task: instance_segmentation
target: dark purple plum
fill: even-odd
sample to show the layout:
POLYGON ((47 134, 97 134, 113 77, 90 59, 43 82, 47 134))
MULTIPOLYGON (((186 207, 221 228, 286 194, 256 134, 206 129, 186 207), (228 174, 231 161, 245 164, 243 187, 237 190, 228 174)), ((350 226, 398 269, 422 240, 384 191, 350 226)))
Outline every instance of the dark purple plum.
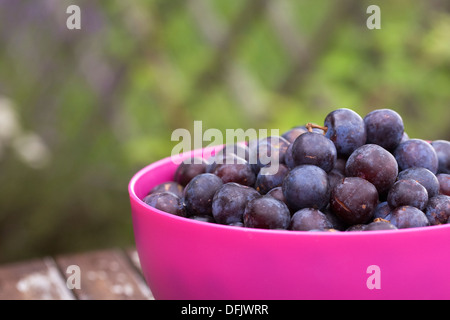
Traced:
POLYGON ((403 206, 395 209, 391 212, 391 217, 390 222, 399 229, 421 227, 428 226, 429 222, 424 212, 415 207, 409 206, 403 206))
POLYGON ((396 111, 389 109, 378 109, 367 114, 364 119, 367 137, 366 144, 377 144, 387 150, 392 151, 399 145, 404 133, 404 126, 402 118, 396 111))
POLYGON ((413 167, 423 167, 428 169, 434 174, 436 174, 438 169, 438 157, 435 150, 431 145, 431 144, 421 139, 410 139, 400 144, 395 150, 394 155, 396 160, 397 160, 400 171, 413 167))
POLYGON ((313 165, 299 165, 288 173, 283 182, 282 187, 285 198, 288 205, 292 210, 297 211, 303 208, 315 208, 320 210, 326 207, 329 203, 330 193, 328 177, 326 172, 322 169, 313 165))
POLYGON ((298 211, 291 217, 291 221, 289 229, 294 230, 300 231, 319 230, 329 229, 334 228, 332 224, 328 219, 326 215, 320 211, 316 209, 309 208, 305 208, 298 211))
POLYGON ((298 137, 294 142, 292 148, 292 155, 295 165, 301 165, 306 164, 315 165, 321 168, 326 172, 330 172, 334 168, 337 158, 337 152, 334 143, 329 139, 323 135, 312 132, 306 132, 298 137))
POLYGON ((282 134, 282 137, 291 143, 293 143, 297 137, 304 133, 308 132, 308 130, 305 126, 301 126, 299 127, 295 127, 287 131, 282 134))
POLYGON ((377 206, 374 211, 374 219, 380 218, 383 219, 388 220, 389 217, 392 209, 390 207, 387 201, 383 201, 385 202, 380 202, 377 206))
POLYGON ((174 177, 174 181, 178 183, 184 187, 196 176, 206 172, 207 163, 204 159, 197 157, 187 159, 180 164, 175 172, 174 177))
POLYGON ((239 163, 228 163, 218 164, 215 168, 213 173, 217 176, 221 178, 223 183, 234 182, 247 186, 253 186, 256 180, 256 176, 249 163, 242 159, 239 163))
POLYGON ((450 196, 450 174, 437 174, 437 180, 438 178, 440 188, 439 189, 439 194, 450 196))
POLYGON ((366 226, 363 231, 370 231, 389 230, 394 230, 398 229, 397 227, 392 224, 388 221, 384 220, 377 220, 366 225, 366 226))
POLYGON ((260 195, 255 189, 235 183, 226 183, 214 194, 212 205, 212 214, 216 222, 222 224, 230 224, 244 221, 243 220, 243 214, 247 203, 260 195))
POLYGON ((287 229, 289 226, 291 216, 288 208, 285 203, 270 196, 265 195, 249 201, 245 209, 243 217, 245 227, 268 229, 287 229))
POLYGON ((346 177, 346 176, 339 171, 335 169, 332 169, 328 174, 329 182, 330 186, 330 190, 331 190, 346 177))
MULTIPOLYGON (((302 126, 298 126, 291 129, 283 133, 282 136, 284 138, 291 143, 293 143, 296 139, 296 138, 304 133, 309 132, 308 128, 304 125, 302 126)), ((323 136, 324 132, 323 130, 319 128, 315 127, 311 128, 312 132, 322 134, 323 136)))
POLYGON ((407 179, 412 179, 423 185, 426 189, 428 193, 428 197, 430 198, 438 194, 439 194, 439 182, 436 176, 432 172, 425 168, 421 167, 413 167, 404 170, 400 172, 398 176, 398 180, 407 179))
POLYGON ((355 224, 357 225, 353 225, 347 228, 345 231, 364 231, 367 226, 367 224, 355 224))
POLYGON ((198 175, 191 180, 185 188, 184 197, 184 202, 186 207, 187 215, 190 216, 197 216, 212 215, 212 204, 213 198, 216 192, 223 184, 222 180, 217 176, 213 174, 207 173, 202 174, 198 175))
POLYGON ((174 181, 170 181, 159 184, 150 190, 149 194, 163 192, 170 192, 180 197, 181 199, 183 196, 183 186, 178 183, 174 181))
POLYGON ((324 124, 327 128, 326 137, 330 139, 335 144, 338 155, 345 158, 349 156, 357 148, 365 144, 367 135, 364 122, 360 115, 352 110, 346 108, 342 108, 333 111, 327 115, 324 121, 324 124))
POLYGON ((339 158, 337 158, 335 166, 333 169, 338 171, 345 175, 345 170, 347 159, 339 158))
POLYGON ((182 200, 180 197, 170 192, 156 192, 158 193, 153 193, 146 196, 143 200, 145 203, 159 210, 179 216, 186 217, 186 212, 182 200))
POLYGON ((348 224, 343 221, 334 213, 332 211, 329 205, 325 209, 321 210, 325 215, 330 223, 332 224, 332 229, 335 229, 341 231, 345 231, 349 226, 348 224))
POLYGON ((285 155, 288 148, 291 143, 284 138, 276 136, 271 136, 264 138, 257 141, 250 141, 249 146, 249 162, 256 174, 257 174, 262 167, 266 167, 272 164, 276 165, 285 163, 285 155))
POLYGON ((438 195, 430 199, 424 212, 425 212, 427 218, 431 225, 446 224, 450 216, 450 196, 442 195, 438 195))
POLYGON ((240 158, 245 159, 247 162, 249 159, 249 150, 248 146, 243 143, 237 143, 235 144, 228 144, 224 146, 221 150, 216 153, 214 157, 216 158, 220 157, 224 158, 228 155, 230 154, 235 155, 240 158))
POLYGON ((393 155, 385 149, 375 144, 366 144, 356 149, 347 160, 346 165, 346 175, 352 177, 357 177, 365 179, 373 184, 381 195, 386 194, 396 180, 398 173, 398 165, 393 155))
POLYGON ((206 173, 214 173, 215 169, 219 166, 223 164, 245 164, 249 162, 243 158, 240 157, 233 153, 226 153, 224 154, 217 154, 210 158, 206 167, 206 173))
POLYGON ((403 206, 412 206, 418 208, 419 210, 423 210, 427 204, 428 200, 428 193, 424 186, 415 180, 409 179, 404 180, 400 180, 395 183, 389 191, 387 199, 389 206, 393 209, 403 206))
POLYGON ((292 151, 293 143, 291 143, 288 147, 285 154, 285 162, 286 166, 290 169, 293 169, 296 165, 294 160, 293 157, 292 151))
POLYGON ((282 201, 282 202, 286 203, 286 200, 283 193, 281 185, 280 187, 276 187, 270 190, 266 195, 270 195, 271 196, 278 200, 282 201))
POLYGON ((441 173, 450 174, 450 141, 444 140, 436 140, 431 142, 432 147, 433 147, 436 152, 438 159, 438 168, 437 173, 441 173))
POLYGON ((373 214, 378 202, 378 193, 374 185, 368 181, 364 179, 356 177, 347 177, 332 190, 330 205, 332 211, 343 221, 349 225, 360 224, 366 223, 373 218, 373 214))
POLYGON ((289 171, 288 167, 282 164, 279 164, 277 172, 273 174, 263 174, 265 171, 261 170, 256 177, 255 188, 258 192, 264 195, 272 189, 281 185, 285 177, 289 171))

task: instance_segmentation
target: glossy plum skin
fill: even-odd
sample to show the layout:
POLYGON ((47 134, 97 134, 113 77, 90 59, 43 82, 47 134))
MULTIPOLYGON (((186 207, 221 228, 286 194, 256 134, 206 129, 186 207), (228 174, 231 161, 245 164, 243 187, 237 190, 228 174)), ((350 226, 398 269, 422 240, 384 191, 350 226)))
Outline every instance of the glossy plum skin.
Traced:
POLYGON ((226 183, 218 189, 214 196, 212 204, 212 214, 216 222, 222 224, 231 224, 243 221, 243 216, 245 208, 248 202, 260 196, 260 195, 255 189, 235 183, 226 183))
POLYGON ((441 173, 450 174, 450 141, 444 140, 436 140, 430 143, 436 152, 438 159, 438 171, 436 172, 441 173))
POLYGON ((332 210, 338 217, 349 225, 361 224, 366 223, 373 217, 374 211, 378 203, 378 193, 374 185, 364 179, 356 177, 347 177, 333 189, 331 196, 330 206, 332 210))
POLYGON ((337 160, 337 151, 334 143, 323 135, 312 132, 308 132, 301 135, 294 141, 291 152, 295 165, 309 164, 318 166, 328 173, 334 168, 337 160))
POLYGON ((411 179, 416 181, 423 185, 426 189, 428 193, 429 198, 433 197, 439 193, 439 182, 437 176, 427 169, 422 167, 412 167, 399 172, 398 179, 399 180, 407 179, 411 179))
POLYGON ((297 211, 303 208, 311 208, 322 209, 326 207, 329 201, 330 196, 329 183, 327 173, 322 169, 316 166, 310 165, 300 165, 291 170, 284 179, 282 186, 283 193, 288 205, 292 210, 297 211))
POLYGON ((428 193, 424 186, 414 180, 410 179, 406 179, 404 180, 400 180, 395 183, 390 190, 388 194, 387 201, 389 205, 392 209, 403 206, 412 206, 418 208, 419 210, 423 210, 427 204, 428 200, 428 193))
POLYGON ((294 160, 293 157, 292 151, 293 143, 291 143, 288 147, 286 151, 284 161, 285 159, 285 165, 290 169, 296 168, 295 167, 296 165, 294 160))
POLYGON ((387 201, 383 201, 385 202, 380 202, 377 206, 374 211, 374 219, 380 218, 382 219, 389 220, 389 217, 392 209, 390 207, 387 201))
POLYGON ((450 216, 450 196, 442 195, 438 195, 430 199, 424 212, 425 212, 427 218, 431 225, 446 224, 450 216))
POLYGON ((212 203, 215 193, 223 184, 222 179, 217 176, 213 174, 207 173, 202 174, 198 175, 191 180, 185 188, 184 197, 184 202, 186 207, 187 215, 190 216, 201 216, 208 215, 212 216, 212 203))
POLYGON ((143 200, 145 203, 153 207, 162 211, 167 212, 179 216, 186 217, 186 212, 181 198, 178 196, 170 192, 155 192, 146 196, 143 200))
POLYGON ((183 190, 184 190, 183 186, 178 183, 174 181, 169 181, 160 184, 156 186, 150 190, 149 194, 155 193, 166 192, 170 192, 180 197, 181 199, 183 196, 183 190))
POLYGON ((439 182, 439 194, 450 196, 450 174, 439 174, 436 176, 439 182))
POLYGON ((290 226, 290 230, 306 231, 315 230, 322 230, 334 228, 332 224, 328 219, 326 215, 320 211, 316 209, 309 208, 305 208, 298 211, 292 216, 290 226))
POLYGON ((397 161, 400 171, 413 167, 423 167, 429 170, 434 174, 436 174, 438 169, 438 158, 436 153, 433 147, 427 142, 421 139, 410 139, 400 144, 395 150, 394 153, 395 158, 397 161))
POLYGON ((249 161, 255 173, 259 173, 260 169, 263 167, 268 166, 274 163, 274 165, 281 164, 285 164, 285 155, 288 148, 291 143, 284 138, 276 136, 271 136, 264 138, 257 141, 250 141, 249 146, 249 161))
POLYGON ((282 134, 282 137, 291 143, 292 143, 295 141, 297 137, 304 133, 308 132, 307 128, 304 126, 298 126, 300 127, 295 127, 287 131, 282 134))
POLYGON ((373 184, 377 189, 380 194, 385 194, 389 190, 396 180, 398 173, 398 165, 393 155, 383 148, 375 144, 366 144, 356 149, 347 160, 346 165, 346 175, 352 177, 359 177, 365 179, 373 184))
POLYGON ((370 231, 389 230, 394 230, 398 229, 397 227, 392 224, 388 221, 374 221, 365 226, 366 227, 362 230, 365 231, 370 231))
POLYGON ((286 229, 289 227, 290 219, 290 212, 286 204, 270 196, 262 196, 249 201, 245 209, 243 217, 245 227, 269 229, 286 229))
POLYGON ((216 153, 215 158, 221 157, 224 158, 228 155, 232 154, 247 161, 249 160, 249 149, 247 145, 243 144, 226 144, 221 150, 216 153))
POLYGON ((206 161, 201 158, 194 157, 180 164, 174 174, 174 181, 178 183, 184 187, 196 176, 202 173, 206 172, 207 165, 206 161))
POLYGON ((367 136, 366 144, 377 144, 387 150, 392 151, 398 146, 403 136, 404 128, 403 120, 399 114, 393 110, 389 109, 378 109, 367 114, 364 118, 367 136))
POLYGON ((270 190, 266 195, 269 195, 273 197, 278 200, 283 202, 286 203, 286 200, 283 193, 281 185, 280 187, 276 187, 270 190))
POLYGON ((423 211, 411 206, 402 206, 395 209, 391 213, 391 217, 390 222, 399 229, 421 227, 429 226, 429 222, 423 211))
POLYGON ((263 171, 260 171, 257 176, 255 184, 255 188, 260 194, 265 194, 274 188, 281 186, 282 182, 289 171, 288 167, 280 163, 278 169, 274 174, 263 174, 263 171))
POLYGON ((331 190, 339 183, 345 178, 345 175, 339 171, 335 169, 332 169, 328 174, 329 182, 330 186, 330 190, 331 190))
POLYGON ((326 137, 330 139, 335 144, 338 155, 344 157, 348 157, 357 148, 365 144, 367 136, 364 122, 360 115, 350 109, 342 108, 333 111, 328 114, 324 120, 324 124, 327 128, 326 137))
POLYGON ((241 163, 228 163, 218 164, 215 169, 213 173, 217 176, 221 178, 223 183, 233 182, 238 183, 242 185, 249 186, 253 186, 256 180, 256 175, 252 169, 251 165, 242 159, 241 163))

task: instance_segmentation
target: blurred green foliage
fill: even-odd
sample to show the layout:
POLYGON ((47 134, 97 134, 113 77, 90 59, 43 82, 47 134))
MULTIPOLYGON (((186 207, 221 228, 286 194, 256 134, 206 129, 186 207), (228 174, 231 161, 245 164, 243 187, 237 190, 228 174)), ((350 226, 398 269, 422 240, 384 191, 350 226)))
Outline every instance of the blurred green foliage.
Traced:
POLYGON ((282 132, 294 126, 312 122, 321 123, 328 112, 340 107, 352 108, 363 116, 375 108, 393 108, 402 114, 408 135, 428 139, 450 139, 449 119, 450 83, 450 2, 441 0, 397 1, 321 0, 316 1, 222 0, 83 1, 55 0, 0 0, 0 96, 6 98, 17 119, 17 128, 9 135, 0 136, 0 262, 57 253, 102 247, 134 245, 127 189, 127 184, 134 172, 151 162, 169 155, 176 142, 170 142, 171 132, 177 128, 192 129, 194 120, 203 120, 203 128, 278 128, 282 132), (20 156, 20 152, 34 145, 22 145, 19 138, 31 132, 39 137, 46 161, 36 165, 20 156), (370 30, 366 27, 367 7, 375 3, 381 7, 381 30, 370 30), (79 5, 82 13, 81 30, 68 30, 66 8, 71 4, 79 5))

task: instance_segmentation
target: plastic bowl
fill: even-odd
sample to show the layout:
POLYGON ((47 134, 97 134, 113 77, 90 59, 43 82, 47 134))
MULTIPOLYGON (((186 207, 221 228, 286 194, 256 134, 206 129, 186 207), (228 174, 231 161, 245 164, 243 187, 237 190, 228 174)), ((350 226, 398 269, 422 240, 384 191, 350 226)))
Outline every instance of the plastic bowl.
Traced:
MULTIPOLYGON (((144 276, 155 298, 164 300, 175 299, 253 300, 258 299, 268 300, 317 299, 450 299, 450 225, 446 225, 388 231, 346 232, 310 232, 254 229, 221 225, 198 221, 169 214, 153 208, 140 201, 151 188, 160 183, 171 180, 177 166, 169 157, 143 168, 130 180, 129 189, 133 224, 136 246, 144 276)), ((184 153, 185 157, 203 155, 203 149, 184 153)))

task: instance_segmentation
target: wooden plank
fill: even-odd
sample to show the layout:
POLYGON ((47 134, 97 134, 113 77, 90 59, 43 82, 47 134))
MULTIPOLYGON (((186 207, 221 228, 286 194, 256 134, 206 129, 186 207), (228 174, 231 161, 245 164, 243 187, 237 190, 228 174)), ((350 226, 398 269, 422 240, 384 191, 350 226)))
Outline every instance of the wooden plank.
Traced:
POLYGON ((143 274, 142 269, 137 251, 135 248, 127 248, 129 249, 125 249, 125 253, 131 262, 132 264, 137 270, 142 280, 142 285, 146 287, 145 288, 149 290, 151 297, 150 299, 155 299, 151 291, 146 282, 143 274))
MULTIPOLYGON (((62 271, 68 270, 68 267, 73 265, 79 267, 80 273, 80 288, 72 288, 73 293, 78 299, 85 300, 136 300, 153 299, 153 296, 141 276, 128 258, 125 253, 120 250, 104 250, 93 252, 60 256, 56 257, 56 262, 62 271)), ((67 279, 73 275, 69 272, 65 274, 67 279)))
POLYGON ((59 271, 53 259, 48 258, 10 264, 0 267, 0 300, 72 300, 75 298, 71 292, 66 286, 66 282, 59 271))
POLYGON ((134 266, 138 269, 141 275, 142 275, 142 270, 138 254, 136 249, 132 248, 128 248, 127 250, 126 248, 126 253, 129 258, 134 266))

